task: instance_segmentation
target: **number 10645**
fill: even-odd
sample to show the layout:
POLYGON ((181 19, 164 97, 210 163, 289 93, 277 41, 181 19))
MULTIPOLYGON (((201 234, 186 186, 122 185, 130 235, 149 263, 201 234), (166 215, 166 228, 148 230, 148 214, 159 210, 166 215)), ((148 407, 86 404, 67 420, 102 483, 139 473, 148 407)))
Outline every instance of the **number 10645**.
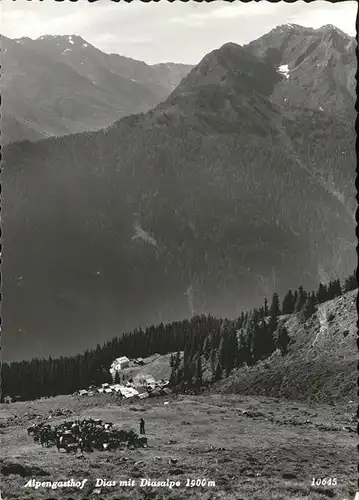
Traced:
POLYGON ((311 486, 336 486, 337 484, 337 478, 312 478, 311 486))

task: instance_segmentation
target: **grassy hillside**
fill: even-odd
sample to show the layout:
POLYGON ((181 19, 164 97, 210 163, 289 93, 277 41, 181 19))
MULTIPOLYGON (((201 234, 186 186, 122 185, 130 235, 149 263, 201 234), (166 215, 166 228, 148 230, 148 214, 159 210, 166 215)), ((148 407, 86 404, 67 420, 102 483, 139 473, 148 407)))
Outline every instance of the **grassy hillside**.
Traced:
POLYGON ((2 449, 3 458, 0 462, 2 493, 5 500, 48 500, 67 499, 82 500, 89 498, 145 500, 317 500, 353 498, 355 491, 355 465, 353 461, 353 438, 347 427, 353 427, 354 405, 342 405, 339 409, 323 405, 310 409, 306 404, 282 402, 265 398, 253 398, 234 395, 202 395, 198 396, 171 396, 167 405, 163 405, 163 399, 120 405, 108 404, 106 397, 95 401, 64 396, 27 403, 0 405, 2 449), (55 447, 43 448, 27 435, 26 428, 33 423, 33 413, 46 420, 55 408, 66 409, 72 413, 67 417, 53 417, 51 423, 88 416, 112 421, 117 428, 134 428, 138 433, 138 419, 144 416, 149 447, 145 449, 87 453, 83 456, 59 453, 55 447), (29 479, 34 478, 38 481, 56 481, 72 478, 76 480, 88 479, 84 489, 66 488, 57 490, 24 488, 29 479), (139 478, 180 481, 182 486, 171 489, 162 487, 139 487, 139 478), (138 483, 133 487, 118 486, 95 488, 96 477, 116 481, 132 478, 138 483), (337 486, 311 486, 313 476, 320 478, 332 476, 337 478, 337 486), (205 486, 185 487, 187 479, 207 479, 205 486))
POLYGON ((121 371, 121 374, 125 374, 127 378, 132 378, 139 374, 151 375, 157 380, 164 379, 168 380, 171 374, 170 361, 171 353, 163 355, 155 354, 144 359, 144 365, 140 366, 133 366, 126 368, 121 371))
POLYGON ((357 318, 356 303, 357 289, 335 299, 319 305, 316 312, 309 320, 304 322, 301 318, 300 313, 281 317, 279 322, 285 326, 291 338, 288 354, 284 357, 277 351, 269 358, 252 367, 241 368, 215 387, 221 391, 272 396, 298 400, 319 401, 349 400, 354 399, 356 383, 355 373, 357 360, 356 337, 356 324, 357 318))
MULTIPOLYGON (((307 321, 302 321, 300 313, 280 317, 279 322, 285 325, 291 338, 287 355, 283 357, 277 352, 254 367, 241 369, 216 385, 208 392, 196 396, 179 394, 142 401, 122 401, 113 396, 99 395, 90 398, 66 396, 0 405, 0 429, 3 457, 0 461, 2 491, 5 499, 53 500, 94 498, 145 500, 264 500, 316 500, 353 498, 355 491, 355 466, 352 459, 352 445, 356 419, 354 399, 356 351, 355 347, 356 315, 355 301, 357 289, 318 306, 316 313, 307 321), (145 418, 149 447, 142 449, 70 454, 59 453, 55 447, 43 448, 27 435, 26 428, 36 420, 43 420, 53 424, 85 417, 99 418, 113 422, 116 428, 138 430, 139 417, 145 418), (61 481, 72 477, 78 481, 87 479, 84 489, 69 488, 58 490, 23 488, 30 478, 40 481, 61 481), (133 486, 96 487, 97 477, 119 482, 132 478, 136 481, 133 486), (181 484, 173 488, 140 485, 140 478, 149 478, 154 481, 177 481, 181 484), (335 477, 337 485, 318 486, 313 484, 313 478, 335 477), (187 487, 187 480, 205 480, 201 486, 187 487), (333 400, 341 400, 339 405, 328 404, 333 400)), ((140 372, 151 374, 156 378, 168 378, 170 355, 155 354, 145 359, 145 366, 127 369, 126 374, 132 376, 140 372)))

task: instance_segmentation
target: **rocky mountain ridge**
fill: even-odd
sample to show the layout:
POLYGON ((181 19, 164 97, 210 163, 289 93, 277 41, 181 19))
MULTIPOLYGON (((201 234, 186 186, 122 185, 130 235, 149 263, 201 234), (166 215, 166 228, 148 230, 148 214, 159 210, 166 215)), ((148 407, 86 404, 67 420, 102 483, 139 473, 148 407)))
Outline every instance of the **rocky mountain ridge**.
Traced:
POLYGON ((24 139, 35 140, 45 137, 98 129, 130 114, 146 111, 167 97, 192 66, 172 63, 150 66, 145 63, 114 54, 105 54, 78 35, 62 36, 45 35, 35 40, 25 37, 13 40, 2 36, 2 59, 3 63, 2 88, 3 97, 2 126, 3 143, 24 139))
POLYGON ((353 103, 355 99, 356 45, 355 38, 348 35, 332 25, 325 25, 319 29, 305 28, 301 26, 291 24, 278 27, 262 37, 248 44, 245 48, 256 56, 262 58, 276 66, 282 75, 282 82, 276 86, 272 95, 272 100, 280 105, 305 107, 335 114, 355 116, 353 103))

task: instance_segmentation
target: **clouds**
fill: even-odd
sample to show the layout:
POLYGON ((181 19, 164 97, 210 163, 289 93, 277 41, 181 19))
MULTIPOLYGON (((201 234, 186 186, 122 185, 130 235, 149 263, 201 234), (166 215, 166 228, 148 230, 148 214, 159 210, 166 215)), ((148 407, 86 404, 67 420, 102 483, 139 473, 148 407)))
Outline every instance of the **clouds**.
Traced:
POLYGON ((158 3, 145 3, 135 0, 129 4, 124 2, 116 3, 109 0, 102 0, 92 3, 85 0, 58 2, 51 1, 47 2, 20 0, 13 2, 6 0, 2 1, 2 31, 4 35, 14 38, 25 36, 36 38, 45 34, 78 34, 105 52, 113 52, 151 63, 174 61, 195 64, 207 53, 229 41, 241 44, 247 43, 280 24, 293 23, 317 28, 325 24, 334 24, 344 31, 354 36, 357 5, 355 1, 339 2, 335 4, 319 0, 309 4, 299 1, 290 4, 285 2, 272 3, 264 1, 244 3, 240 2, 227 3, 222 0, 210 3, 182 2, 169 3, 163 0, 158 3))
POLYGON ((356 36, 355 27, 357 11, 357 3, 354 1, 339 2, 334 5, 328 2, 316 1, 311 4, 311 9, 306 9, 298 10, 292 14, 292 22, 306 26, 310 26, 317 29, 324 25, 329 24, 336 26, 343 31, 352 36, 356 36))

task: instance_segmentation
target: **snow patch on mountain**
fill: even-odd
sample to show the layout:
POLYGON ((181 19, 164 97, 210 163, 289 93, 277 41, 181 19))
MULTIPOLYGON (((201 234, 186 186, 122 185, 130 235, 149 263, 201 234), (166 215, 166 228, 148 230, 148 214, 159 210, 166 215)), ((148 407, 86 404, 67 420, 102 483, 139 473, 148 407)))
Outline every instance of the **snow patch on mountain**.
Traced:
POLYGON ((68 40, 70 44, 74 44, 74 42, 72 36, 70 36, 69 35, 68 40))
POLYGON ((278 69, 279 73, 283 74, 289 80, 290 72, 288 65, 286 64, 287 65, 282 65, 278 67, 278 69))

